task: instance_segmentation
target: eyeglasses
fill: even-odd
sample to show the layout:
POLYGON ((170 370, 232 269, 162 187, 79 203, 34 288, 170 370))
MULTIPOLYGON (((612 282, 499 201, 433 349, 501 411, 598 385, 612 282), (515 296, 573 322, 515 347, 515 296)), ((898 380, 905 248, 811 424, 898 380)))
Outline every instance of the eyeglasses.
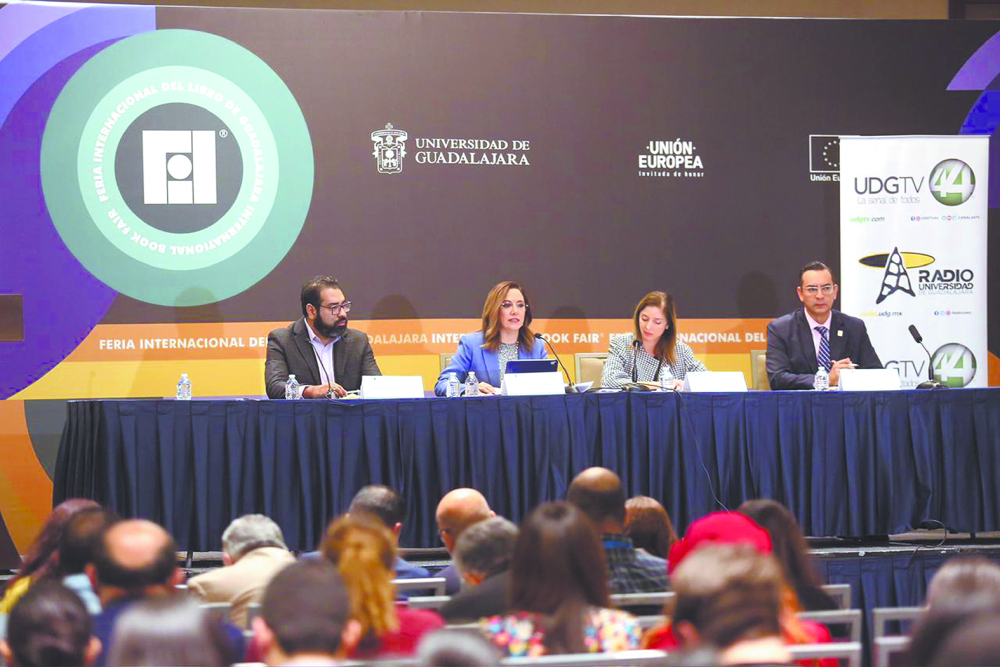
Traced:
POLYGON ((345 313, 350 312, 352 305, 352 301, 346 301, 340 304, 322 305, 321 304, 320 308, 325 308, 329 310, 331 314, 336 315, 343 311, 345 313))
POLYGON ((801 288, 803 292, 807 293, 811 296, 814 296, 821 292, 825 295, 829 295, 833 293, 836 287, 833 283, 820 286, 816 286, 812 285, 801 288))
POLYGON ((520 309, 527 309, 527 304, 522 301, 514 302, 506 300, 500 304, 502 309, 510 309, 516 307, 520 309))

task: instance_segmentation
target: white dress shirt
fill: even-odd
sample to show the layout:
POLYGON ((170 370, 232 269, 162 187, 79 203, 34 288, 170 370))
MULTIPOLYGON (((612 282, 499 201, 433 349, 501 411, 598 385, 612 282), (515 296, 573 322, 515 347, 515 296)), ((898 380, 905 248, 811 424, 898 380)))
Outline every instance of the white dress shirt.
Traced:
MULTIPOLYGON (((320 367, 320 379, 323 384, 335 382, 335 376, 333 354, 333 348, 335 343, 340 340, 340 336, 333 338, 330 342, 325 344, 322 340, 316 333, 307 319, 305 321, 309 331, 311 344, 320 367)), ((310 385, 305 385, 300 388, 303 390, 310 385)))

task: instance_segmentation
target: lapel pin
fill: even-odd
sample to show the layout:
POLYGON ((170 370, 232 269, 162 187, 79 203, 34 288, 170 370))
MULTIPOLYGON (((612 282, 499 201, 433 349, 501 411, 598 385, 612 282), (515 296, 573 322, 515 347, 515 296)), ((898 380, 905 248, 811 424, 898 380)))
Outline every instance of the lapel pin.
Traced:
POLYGON ((843 337, 843 330, 838 330, 837 334, 839 338, 840 337, 843 337))

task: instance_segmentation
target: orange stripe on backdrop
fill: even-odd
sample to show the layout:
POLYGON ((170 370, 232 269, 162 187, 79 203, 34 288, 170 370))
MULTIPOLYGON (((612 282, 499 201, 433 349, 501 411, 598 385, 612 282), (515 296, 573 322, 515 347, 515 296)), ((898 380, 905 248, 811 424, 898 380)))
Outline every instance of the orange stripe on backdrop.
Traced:
POLYGON ((992 353, 988 353, 988 384, 992 387, 1000 386, 1000 357, 992 353))
MULTIPOLYGON (((267 334, 273 329, 288 324, 277 322, 234 323, 98 325, 65 361, 76 362, 139 361, 265 358, 267 334)), ((375 353, 381 355, 408 355, 450 353, 454 351, 462 334, 476 330, 481 322, 477 318, 457 319, 389 320, 353 320, 350 326, 370 334, 375 353)), ((766 319, 692 319, 679 321, 680 336, 698 353, 728 353, 745 352, 766 347, 766 319)), ((631 319, 537 319, 532 325, 534 331, 548 335, 560 353, 602 352, 608 349, 609 335, 631 331, 631 319)))
POLYGON ((3 464, 0 468, 0 509, 12 538, 20 553, 24 554, 51 510, 53 485, 38 460, 29 436, 24 410, 24 400, 0 400, 0 445, 4 454, 3 464))

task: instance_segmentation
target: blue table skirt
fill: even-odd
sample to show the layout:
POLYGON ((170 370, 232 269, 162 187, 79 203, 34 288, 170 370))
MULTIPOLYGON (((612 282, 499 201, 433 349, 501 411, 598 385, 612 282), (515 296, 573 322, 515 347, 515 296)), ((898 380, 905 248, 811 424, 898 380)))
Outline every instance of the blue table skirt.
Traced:
POLYGON ((57 464, 53 501, 74 497, 90 497, 126 515, 150 518, 170 529, 182 549, 218 550, 223 529, 233 517, 260 512, 279 522, 291 549, 315 548, 329 520, 346 509, 354 492, 367 483, 384 483, 404 493, 410 504, 400 543, 415 547, 439 546, 434 518, 436 503, 448 490, 465 485, 481 490, 498 513, 518 522, 539 502, 563 498, 571 477, 588 466, 605 465, 620 474, 630 495, 647 494, 662 501, 679 529, 723 504, 733 510, 745 499, 769 496, 791 508, 808 535, 860 536, 900 532, 934 519, 957 531, 1000 530, 1000 388, 929 392, 912 391, 875 393, 754 392, 743 394, 592 394, 549 397, 403 400, 396 401, 102 400, 70 402, 57 464))

